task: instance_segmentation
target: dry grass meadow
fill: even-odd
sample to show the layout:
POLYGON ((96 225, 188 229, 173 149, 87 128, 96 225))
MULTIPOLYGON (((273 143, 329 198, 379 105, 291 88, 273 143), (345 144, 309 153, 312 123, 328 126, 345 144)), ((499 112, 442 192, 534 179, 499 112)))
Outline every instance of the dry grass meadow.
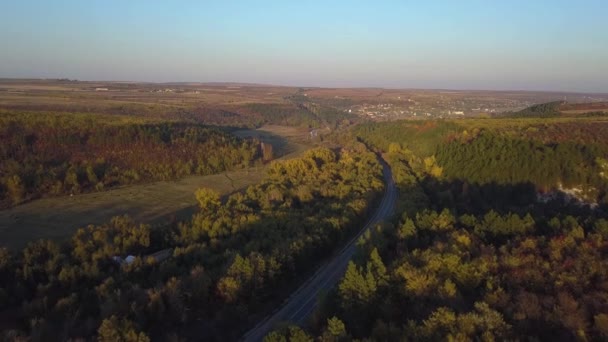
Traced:
MULTIPOLYGON (((248 169, 232 171, 208 176, 189 176, 176 181, 164 181, 123 187, 101 192, 59 197, 39 199, 10 209, 0 211, 0 245, 15 249, 23 248, 29 241, 41 238, 51 239, 59 241, 69 238, 76 229, 92 224, 102 224, 114 216, 127 214, 139 222, 158 224, 186 218, 192 214, 196 207, 194 192, 197 188, 204 187, 214 189, 224 196, 245 188, 262 180, 266 171, 266 166, 259 166, 248 169)), ((257 137, 272 144, 278 159, 286 159, 296 157, 312 145, 306 140, 307 130, 293 127, 273 126, 265 126, 259 129, 236 131, 235 134, 244 137, 257 137)))

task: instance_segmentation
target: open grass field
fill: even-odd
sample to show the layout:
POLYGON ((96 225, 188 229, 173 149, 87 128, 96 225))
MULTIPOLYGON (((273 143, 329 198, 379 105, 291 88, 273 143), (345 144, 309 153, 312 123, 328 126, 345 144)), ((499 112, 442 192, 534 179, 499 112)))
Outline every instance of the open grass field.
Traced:
POLYGON ((108 191, 71 196, 40 199, 9 209, 0 211, 0 229, 1 245, 16 249, 23 247, 30 241, 40 238, 61 240, 70 236, 76 229, 92 224, 102 224, 114 216, 127 214, 139 222, 161 223, 193 213, 196 203, 194 192, 198 187, 206 187, 214 189, 224 195, 228 194, 260 181, 264 174, 264 166, 249 170, 241 170, 206 176, 193 176, 174 181, 165 181, 119 188, 108 191))
POLYGON ((272 145, 275 158, 281 158, 296 155, 307 149, 311 142, 309 139, 309 131, 306 129, 286 126, 272 125, 267 125, 257 129, 237 130, 232 133, 242 138, 255 138, 272 145))
MULTIPOLYGON (((176 181, 164 181, 123 187, 101 192, 59 197, 39 199, 13 208, 0 211, 0 245, 13 249, 20 249, 30 241, 41 238, 45 238, 61 241, 71 236, 76 229, 92 224, 102 224, 114 216, 127 214, 139 222, 154 224, 160 224, 189 217, 196 210, 195 190, 201 187, 211 188, 224 195, 238 191, 258 182, 264 177, 267 166, 260 166, 244 170, 231 171, 219 174, 204 176, 189 176, 176 181)), ((313 142, 307 141, 307 131, 298 128, 277 126, 265 126, 259 129, 237 131, 233 132, 241 137, 256 136, 273 145, 279 159, 284 159, 296 157, 311 146, 313 142)))

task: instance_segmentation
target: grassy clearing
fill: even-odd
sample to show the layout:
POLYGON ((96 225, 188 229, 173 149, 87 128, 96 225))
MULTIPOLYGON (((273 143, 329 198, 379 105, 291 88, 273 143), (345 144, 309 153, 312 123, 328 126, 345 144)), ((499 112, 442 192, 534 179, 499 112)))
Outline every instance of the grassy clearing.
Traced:
POLYGON ((224 195, 228 194, 260 181, 264 175, 264 166, 247 170, 241 170, 206 176, 193 176, 174 181, 165 181, 119 188, 108 191, 64 197, 40 199, 11 209, 0 211, 0 235, 4 246, 16 249, 23 247, 30 241, 39 238, 61 240, 70 236, 76 229, 91 224, 98 224, 108 221, 112 216, 127 214, 139 222, 159 223, 181 218, 193 213, 196 203, 193 192, 200 187, 212 188, 224 195))
POLYGON ((308 130, 301 128, 288 126, 266 125, 258 129, 248 129, 235 131, 232 133, 242 138, 255 138, 266 143, 272 144, 275 157, 280 159, 286 157, 288 158, 296 156, 307 149, 311 143, 308 139, 308 130))
MULTIPOLYGON (((224 195, 238 191, 258 182, 265 176, 266 165, 245 170, 231 171, 219 174, 204 176, 189 176, 176 181, 164 181, 118 188, 103 192, 41 199, 6 210, 0 211, 0 245, 13 249, 23 248, 29 241, 44 238, 60 241, 70 237, 76 229, 92 224, 102 224, 114 216, 127 214, 139 222, 160 223, 187 217, 193 213, 196 207, 194 192, 199 186, 213 189, 224 195)), ((312 145, 307 140, 307 131, 298 128, 275 126, 266 126, 257 130, 235 131, 238 136, 257 136, 272 144, 280 160, 296 157, 312 145)))

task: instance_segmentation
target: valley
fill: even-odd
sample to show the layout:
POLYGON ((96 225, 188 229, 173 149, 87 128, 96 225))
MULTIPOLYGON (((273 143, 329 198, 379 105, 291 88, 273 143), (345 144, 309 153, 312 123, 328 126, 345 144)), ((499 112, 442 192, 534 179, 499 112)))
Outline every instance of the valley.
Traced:
POLYGON ((12 336, 43 336, 46 341, 110 335, 121 329, 143 341, 154 335, 160 340, 244 340, 259 341, 358 339, 393 340, 405 337, 414 340, 470 339, 482 334, 499 340, 527 336, 551 339, 561 336, 603 336, 602 286, 608 277, 604 274, 608 236, 608 121, 601 102, 589 102, 588 94, 568 95, 582 102, 556 102, 562 94, 526 92, 458 92, 405 90, 298 88, 235 84, 144 84, 23 80, 3 82, 0 93, 0 157, 0 241, 0 329, 12 336), (392 111, 402 95, 411 108, 440 108, 436 115, 360 115, 358 109, 392 111), (505 110, 476 115, 455 108, 464 104, 505 110), (525 103, 553 100, 522 108, 525 103), (561 313, 573 309, 572 320, 561 313))

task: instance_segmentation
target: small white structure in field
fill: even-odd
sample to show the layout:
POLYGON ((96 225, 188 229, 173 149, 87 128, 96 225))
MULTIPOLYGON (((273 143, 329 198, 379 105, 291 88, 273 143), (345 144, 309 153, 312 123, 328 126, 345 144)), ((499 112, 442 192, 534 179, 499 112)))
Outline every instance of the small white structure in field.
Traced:
POLYGON ((123 259, 122 257, 118 256, 113 256, 112 259, 115 262, 121 265, 124 264, 130 264, 134 262, 135 260, 135 256, 131 255, 128 255, 127 257, 123 259))

